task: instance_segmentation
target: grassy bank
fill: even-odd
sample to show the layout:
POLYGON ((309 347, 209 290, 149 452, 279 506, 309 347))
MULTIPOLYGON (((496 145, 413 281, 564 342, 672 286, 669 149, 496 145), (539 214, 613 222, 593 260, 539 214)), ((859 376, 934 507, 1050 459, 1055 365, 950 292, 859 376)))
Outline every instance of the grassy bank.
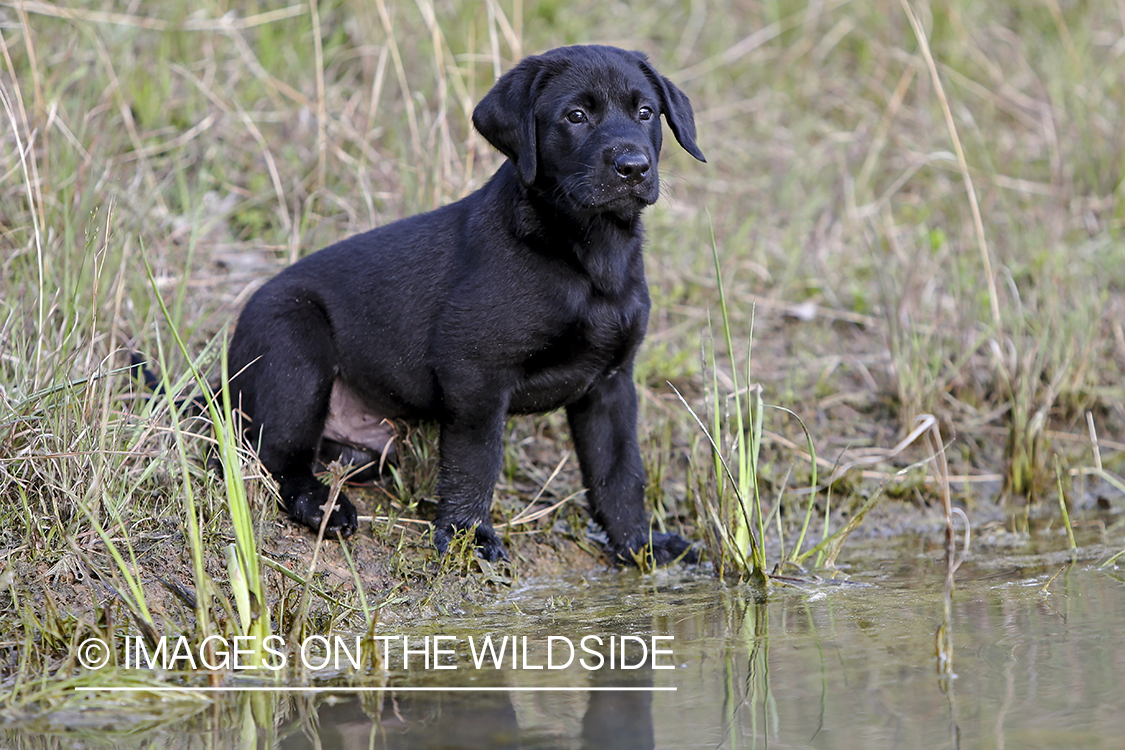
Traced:
MULTIPOLYGON (((752 466, 765 517, 752 520, 771 561, 806 550, 822 537, 825 511, 851 516, 896 473, 930 455, 920 444, 893 451, 923 413, 937 416, 961 498, 979 518, 999 517, 999 502, 1022 506, 1062 485, 1079 520, 1089 498, 1086 466, 1119 473, 1125 412, 1124 243, 1125 8, 1113 3, 910 3, 888 0, 719 4, 671 1, 639 8, 599 2, 544 3, 314 2, 302 4, 0 2, 0 634, 0 674, 28 701, 27 674, 74 669, 72 647, 83 634, 117 627, 202 632, 246 627, 258 600, 239 596, 223 552, 234 539, 227 484, 204 473, 199 443, 178 433, 168 400, 142 398, 124 371, 130 349, 158 356, 174 390, 191 388, 189 359, 212 374, 227 327, 256 285, 297 258, 343 236, 448 202, 478 187, 500 163, 467 117, 496 76, 526 54, 566 43, 599 42, 641 49, 693 99, 705 166, 670 146, 662 161, 663 199, 647 214, 648 270, 655 310, 637 373, 650 496, 658 522, 700 537, 708 523, 701 500, 718 491, 709 444, 678 394, 703 417, 754 404, 746 385, 760 382, 763 402, 799 414, 816 449, 817 475, 800 421, 767 408, 752 466), (713 250, 717 251, 730 336, 724 336, 713 250), (813 527, 802 536, 811 498, 813 527)), ((348 548, 325 546, 278 520, 270 488, 250 456, 236 459, 244 475, 273 630, 368 629, 375 617, 455 606, 525 574, 600 562, 580 509, 580 480, 561 417, 513 420, 495 511, 517 553, 515 568, 489 568, 467 552, 437 561, 425 533, 433 482, 433 441, 424 429, 412 434, 399 477, 360 499, 371 520, 348 548)), ((911 506, 940 502, 917 468, 884 487, 911 506)))

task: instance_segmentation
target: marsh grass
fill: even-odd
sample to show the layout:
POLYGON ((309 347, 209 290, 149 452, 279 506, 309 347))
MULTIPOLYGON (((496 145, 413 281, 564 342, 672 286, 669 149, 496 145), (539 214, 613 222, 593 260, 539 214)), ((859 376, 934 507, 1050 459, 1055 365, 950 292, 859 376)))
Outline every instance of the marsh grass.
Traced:
MULTIPOLYGON (((934 3, 879 0, 714 5, 679 2, 631 8, 586 0, 566 4, 323 1, 276 8, 170 3, 33 3, 0 5, 0 599, 5 706, 28 705, 40 675, 69 675, 76 641, 87 632, 226 632, 271 618, 279 632, 332 626, 367 632, 387 607, 442 607, 453 578, 473 575, 501 587, 519 572, 484 570, 469 553, 432 564, 423 525, 436 467, 432 434, 408 433, 397 475, 374 494, 370 545, 384 544, 393 583, 371 573, 364 545, 320 549, 347 573, 342 584, 277 555, 273 495, 259 468, 219 439, 233 485, 206 477, 194 426, 180 419, 174 401, 190 396, 192 369, 217 377, 223 331, 258 283, 303 254, 352 233, 459 198, 486 180, 500 160, 467 124, 472 105, 516 58, 558 44, 596 41, 643 49, 692 99, 707 167, 692 162, 669 140, 661 164, 664 198, 647 213, 647 265, 654 304, 650 333, 637 367, 650 498, 660 526, 705 538, 716 532, 707 502, 722 503, 730 538, 709 543, 713 559, 828 564, 866 509, 885 503, 905 475, 921 504, 944 502, 916 467, 930 455, 909 439, 920 415, 932 414, 949 442, 944 453, 971 503, 995 502, 971 489, 999 474, 1013 503, 1059 491, 1056 476, 1121 476, 1124 423, 1125 244, 1122 17, 1116 4, 934 3), (125 370, 130 349, 158 357, 166 396, 144 397, 125 370), (250 502, 253 533, 235 532, 229 503, 243 491, 250 502), (1094 469, 1081 453, 1087 413, 1104 436, 1094 469), (196 594, 191 608, 159 582, 160 565, 182 571, 175 584, 196 594), (667 382, 671 381, 721 447, 715 452, 667 382), (243 597, 230 586, 240 573, 248 583, 243 597), (237 545, 228 571, 222 550, 237 545)), ((563 422, 549 417, 514 421, 496 507, 511 544, 555 530, 598 557, 575 498, 581 487, 563 422)), ((221 397, 210 422, 230 425, 221 397)))
MULTIPOLYGON (((704 370, 711 373, 708 395, 708 419, 701 418, 674 385, 669 384, 698 426, 711 450, 711 470, 707 477, 697 479, 693 500, 703 524, 705 542, 713 562, 716 575, 722 580, 729 570, 737 578, 748 581, 759 599, 767 598, 769 591, 765 545, 767 521, 759 478, 765 408, 761 385, 751 383, 753 315, 750 324, 750 343, 746 348, 746 362, 740 367, 736 360, 730 312, 724 291, 722 269, 716 245, 712 234, 712 251, 723 342, 729 355, 731 393, 725 395, 719 384, 719 369, 712 335, 710 350, 703 353, 704 370)), ((815 448, 811 436, 801 423, 806 435, 812 479, 804 522, 792 553, 799 555, 808 529, 814 506, 817 471, 815 448)), ((781 496, 773 504, 784 559, 784 545, 780 514, 781 496)), ((782 483, 781 493, 785 492, 788 476, 782 483)))
MULTIPOLYGON (((241 635, 251 637, 256 647, 248 664, 260 667, 263 663, 262 643, 273 632, 258 561, 260 552, 256 541, 244 474, 240 432, 231 400, 225 347, 221 349, 220 388, 217 394, 191 359, 191 354, 174 323, 146 258, 145 268, 157 302, 179 351, 188 362, 191 376, 201 393, 214 437, 213 450, 217 453, 225 488, 227 510, 235 535, 235 542, 223 548, 229 583, 241 626, 241 635)), ((187 455, 184 432, 179 425, 179 406, 173 396, 161 339, 158 333, 157 342, 163 376, 163 392, 171 411, 176 450, 182 475, 184 528, 191 552, 197 631, 202 641, 213 627, 209 617, 212 585, 205 572, 204 546, 187 455)))

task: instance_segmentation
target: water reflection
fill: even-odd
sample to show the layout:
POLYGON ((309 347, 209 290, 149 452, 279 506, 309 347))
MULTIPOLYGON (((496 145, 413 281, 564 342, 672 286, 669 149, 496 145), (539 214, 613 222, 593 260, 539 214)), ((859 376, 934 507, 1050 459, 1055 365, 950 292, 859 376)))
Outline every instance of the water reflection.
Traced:
MULTIPOLYGON (((1054 570, 1010 582, 969 570, 950 604, 950 621, 939 635, 948 637, 957 659, 956 677, 940 670, 934 632, 943 624, 944 594, 939 564, 931 584, 884 579, 877 587, 780 592, 767 606, 757 606, 734 590, 716 591, 712 582, 681 581, 648 592, 624 591, 611 581, 602 596, 647 599, 652 631, 676 635, 677 670, 670 673, 648 672, 653 684, 677 686, 677 693, 576 695, 511 693, 504 697, 412 696, 392 719, 385 705, 379 723, 369 720, 365 746, 396 748, 430 747, 613 748, 904 747, 1117 747, 1125 727, 1125 701, 1117 686, 1125 649, 1113 632, 1125 611, 1125 588, 1097 570, 1070 569, 1043 591, 1054 570)), ((562 616, 555 612, 523 615, 552 632, 564 632, 602 611, 599 594, 562 616)), ((511 686, 529 683, 528 675, 508 672, 501 677, 511 686)), ((639 628, 641 620, 618 611, 616 624, 639 628)))
POLYGON ((674 669, 511 669, 411 670, 391 673, 387 692, 345 697, 243 696, 216 703, 189 721, 139 734, 120 713, 106 724, 114 730, 64 731, 75 720, 97 723, 88 715, 0 730, 0 747, 103 747, 464 748, 615 748, 907 748, 924 747, 1117 748, 1125 734, 1125 696, 1119 686, 1125 651, 1118 624, 1125 618, 1125 587, 1116 573, 1087 564, 1007 571, 967 563, 960 571, 946 620, 942 545, 918 544, 904 560, 902 553, 853 562, 853 580, 872 585, 779 589, 768 604, 759 606, 737 589, 683 572, 648 578, 628 573, 539 584, 508 601, 458 617, 411 626, 410 633, 514 634, 542 642, 550 635, 574 638, 595 634, 674 635, 674 669), (944 622, 956 677, 941 672, 934 634, 944 622), (550 687, 611 688, 676 688, 676 692, 529 692, 550 687), (402 692, 407 687, 501 687, 500 692, 402 692))
POLYGON ((386 748, 390 750, 430 750, 434 748, 474 750, 478 748, 518 749, 564 747, 598 750, 605 747, 620 750, 652 750, 655 746, 651 693, 640 691, 599 691, 586 694, 539 693, 530 698, 523 692, 481 693, 417 693, 385 694, 377 706, 358 699, 313 707, 314 715, 306 714, 287 726, 280 748, 386 748))

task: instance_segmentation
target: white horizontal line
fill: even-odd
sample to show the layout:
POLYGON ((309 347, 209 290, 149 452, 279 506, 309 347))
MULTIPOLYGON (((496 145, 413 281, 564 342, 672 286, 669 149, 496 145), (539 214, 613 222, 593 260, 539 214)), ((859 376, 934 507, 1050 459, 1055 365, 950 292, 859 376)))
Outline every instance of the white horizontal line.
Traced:
POLYGON ((470 687, 462 686, 440 687, 298 687, 245 686, 211 687, 171 687, 165 686, 143 687, 126 686, 118 687, 80 687, 74 687, 74 691, 95 692, 195 692, 201 693, 218 692, 280 692, 325 693, 398 692, 676 692, 677 687, 496 687, 470 687))

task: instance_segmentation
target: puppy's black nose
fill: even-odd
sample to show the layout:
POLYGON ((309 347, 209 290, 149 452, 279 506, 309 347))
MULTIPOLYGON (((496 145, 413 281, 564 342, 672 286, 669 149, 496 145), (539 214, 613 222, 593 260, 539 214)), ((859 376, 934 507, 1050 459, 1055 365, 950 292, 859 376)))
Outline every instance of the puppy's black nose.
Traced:
POLYGON ((614 169, 623 180, 631 185, 636 185, 644 180, 651 166, 648 157, 641 153, 632 151, 628 151, 616 156, 614 160, 614 169))

